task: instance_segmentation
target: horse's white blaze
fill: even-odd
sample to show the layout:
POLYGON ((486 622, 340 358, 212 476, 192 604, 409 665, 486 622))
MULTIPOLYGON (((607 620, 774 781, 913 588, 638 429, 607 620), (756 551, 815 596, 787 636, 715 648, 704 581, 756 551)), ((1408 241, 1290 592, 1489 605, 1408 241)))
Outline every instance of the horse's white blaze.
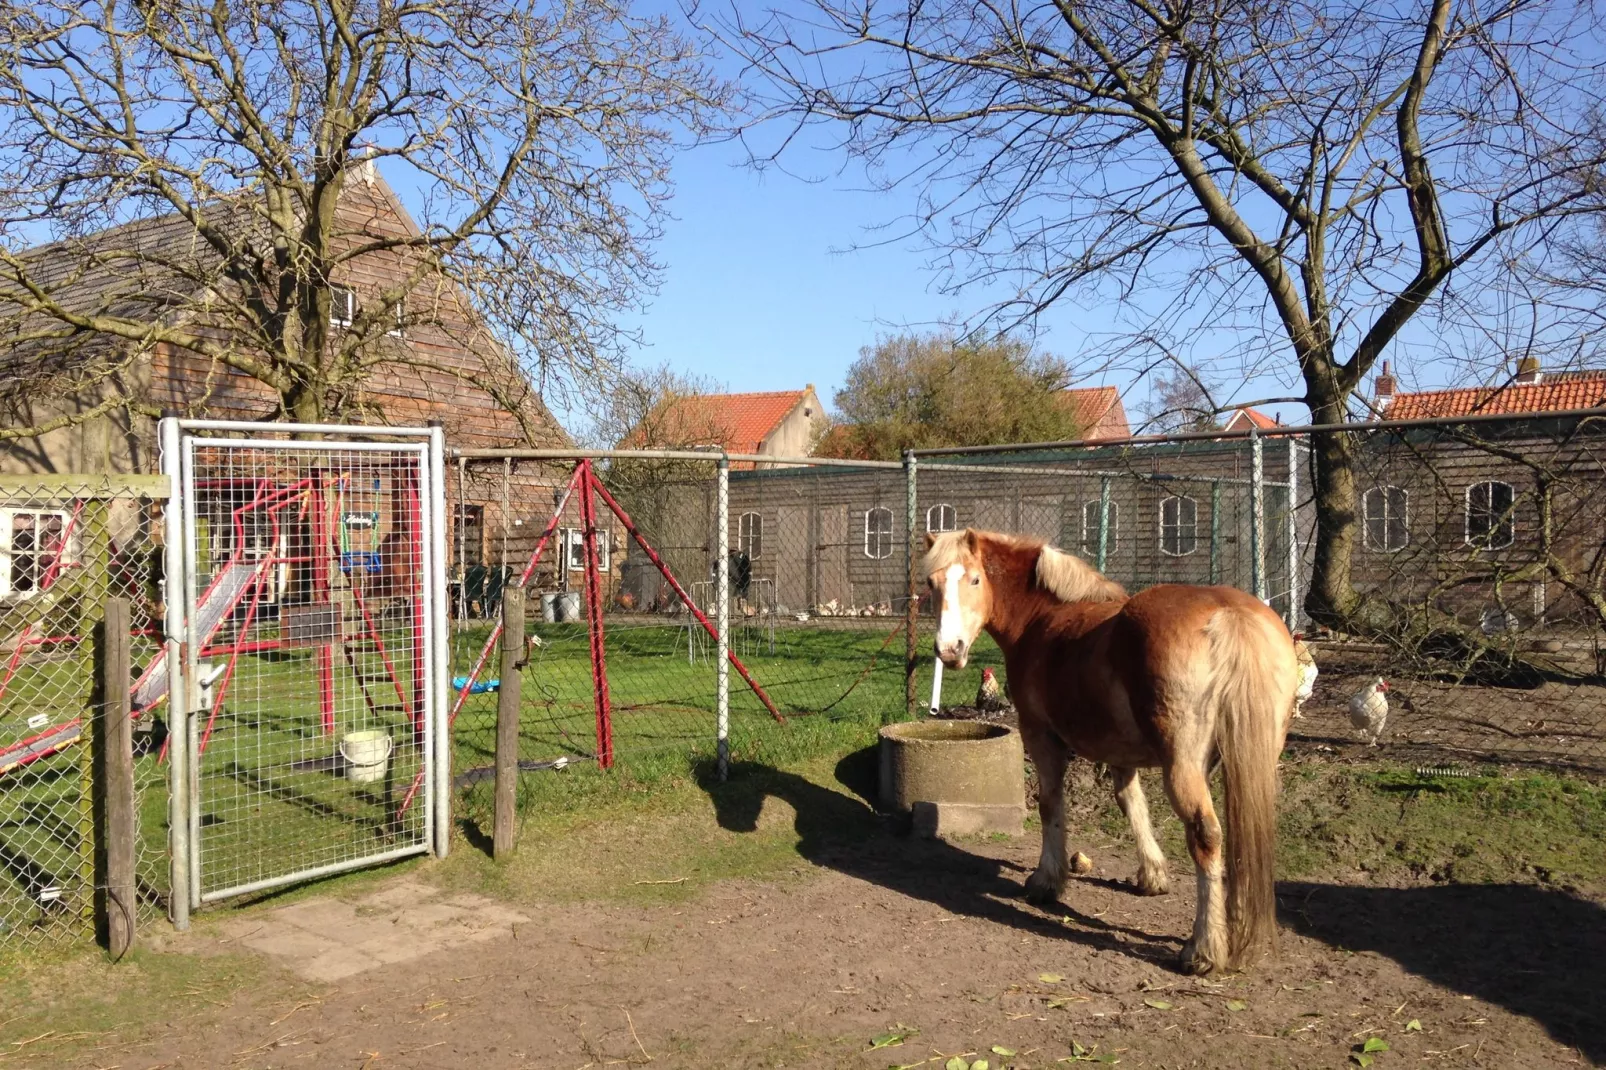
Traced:
MULTIPOLYGON (((943 581, 943 597, 936 643, 938 655, 946 661, 952 656, 961 643, 967 643, 971 637, 967 636, 963 609, 960 598, 961 584, 965 574, 965 567, 957 562, 946 569, 943 581)), ((963 669, 967 656, 961 652, 954 666, 963 669)))

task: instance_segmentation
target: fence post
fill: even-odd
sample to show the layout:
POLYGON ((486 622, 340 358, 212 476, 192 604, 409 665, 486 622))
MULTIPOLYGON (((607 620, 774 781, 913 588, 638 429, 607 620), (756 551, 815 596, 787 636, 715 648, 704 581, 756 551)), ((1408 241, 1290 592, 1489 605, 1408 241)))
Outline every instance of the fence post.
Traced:
MULTIPOLYGON (((911 449, 904 453, 906 492, 906 606, 905 621, 906 641, 905 692, 905 719, 914 719, 917 706, 916 677, 918 656, 917 651, 917 634, 919 618, 919 585, 915 570, 917 558, 916 529, 918 519, 916 457, 911 449)), ((883 715, 883 724, 893 720, 888 709, 883 715)))
POLYGON ((1263 440, 1260 435, 1252 429, 1250 434, 1251 458, 1251 545, 1252 590, 1256 597, 1266 601, 1267 594, 1265 559, 1263 440))
POLYGON ((1289 436, 1288 442, 1287 513, 1288 573, 1289 603, 1287 624, 1291 632, 1298 630, 1300 617, 1300 577, 1299 573, 1300 557, 1298 541, 1297 509, 1298 499, 1298 469, 1299 457, 1297 436, 1289 436))
POLYGON ((169 910, 172 925, 182 932, 189 928, 190 898, 190 756, 188 746, 185 623, 185 567, 183 510, 185 502, 181 457, 181 430, 177 416, 164 415, 159 429, 161 468, 169 478, 169 496, 164 509, 164 556, 163 579, 165 663, 168 687, 170 895, 169 910))
POLYGON ((1107 566, 1109 543, 1109 521, 1112 486, 1111 476, 1101 477, 1099 527, 1096 565, 1097 571, 1104 572, 1107 566))
POLYGON ((114 958, 121 958, 133 944, 136 925, 136 817, 130 698, 130 607, 126 598, 112 597, 105 601, 96 650, 98 675, 99 719, 91 731, 96 785, 96 825, 100 844, 95 906, 97 926, 114 958))
POLYGON ((1209 582, 1213 585, 1220 583, 1220 535, 1221 485, 1219 480, 1211 480, 1211 505, 1209 582))
POLYGON ((717 642, 716 669, 716 738, 718 779, 722 782, 728 778, 729 759, 729 460, 722 452, 718 462, 716 502, 716 620, 717 642))
POLYGON ((516 812, 516 796, 519 768, 518 762, 522 664, 525 638, 525 590, 521 585, 503 590, 501 607, 502 627, 502 642, 495 763, 493 859, 500 860, 510 855, 513 849, 516 812))
POLYGON ((447 488, 445 469, 445 434, 440 421, 429 422, 428 474, 431 548, 427 558, 431 565, 423 581, 433 588, 426 604, 433 608, 433 620, 429 622, 429 643, 427 680, 436 714, 432 739, 425 749, 426 760, 433 763, 436 785, 430 828, 434 838, 434 856, 439 859, 447 858, 450 849, 453 782, 450 725, 450 653, 451 613, 446 579, 448 563, 447 488))

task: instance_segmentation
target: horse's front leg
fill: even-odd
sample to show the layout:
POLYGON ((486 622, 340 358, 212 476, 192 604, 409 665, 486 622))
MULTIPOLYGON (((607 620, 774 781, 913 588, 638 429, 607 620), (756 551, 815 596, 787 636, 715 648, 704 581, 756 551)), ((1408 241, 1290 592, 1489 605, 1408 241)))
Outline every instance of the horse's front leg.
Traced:
POLYGON ((1137 770, 1132 768, 1112 768, 1111 772, 1117 800, 1123 812, 1128 819, 1138 848, 1140 868, 1133 882, 1141 895, 1163 895, 1170 889, 1165 858, 1154 836, 1149 809, 1137 770))
POLYGON ((1025 748, 1034 765, 1038 781, 1038 806, 1042 829, 1042 846, 1038 866, 1024 884, 1028 901, 1044 905, 1056 902, 1065 884, 1067 871, 1064 811, 1064 779, 1070 755, 1069 750, 1053 731, 1022 718, 1021 729, 1025 748))

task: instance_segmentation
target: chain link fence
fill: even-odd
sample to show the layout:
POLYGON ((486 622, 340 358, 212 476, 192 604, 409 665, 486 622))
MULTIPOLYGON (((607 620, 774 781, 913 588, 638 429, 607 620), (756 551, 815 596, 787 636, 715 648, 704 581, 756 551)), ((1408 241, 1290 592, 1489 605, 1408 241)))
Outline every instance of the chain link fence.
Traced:
MULTIPOLYGON (((94 827, 93 734, 96 709, 96 633, 108 598, 126 598, 132 609, 131 658, 135 676, 157 655, 162 643, 162 562, 158 536, 166 481, 158 477, 42 476, 0 478, 0 943, 31 947, 79 940, 94 933, 94 903, 99 867, 94 827)), ((160 708, 146 708, 134 726, 135 754, 137 913, 141 922, 165 915, 167 895, 167 769, 161 758, 166 726, 160 708)))

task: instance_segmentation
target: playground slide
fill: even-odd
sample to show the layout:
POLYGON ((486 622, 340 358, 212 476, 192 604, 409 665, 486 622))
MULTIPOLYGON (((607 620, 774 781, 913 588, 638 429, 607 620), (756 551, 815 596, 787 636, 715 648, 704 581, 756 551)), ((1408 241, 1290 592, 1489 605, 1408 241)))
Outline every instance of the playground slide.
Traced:
MULTIPOLYGON (((253 579, 261 569, 261 563, 236 561, 228 564, 207 589, 197 604, 193 633, 199 635, 199 641, 204 647, 250 588, 253 579)), ((157 652, 134 686, 131 705, 136 713, 142 713, 166 697, 169 684, 169 675, 166 664, 166 646, 157 652)))
MULTIPOLYGON (((196 630, 203 645, 209 640, 251 587, 254 579, 265 566, 263 562, 233 562, 225 567, 203 594, 196 607, 196 630)), ((82 719, 78 718, 0 750, 0 775, 4 775, 20 767, 54 754, 81 739, 82 719)), ((131 704, 135 715, 143 713, 166 697, 169 681, 164 648, 158 651, 132 689, 131 704)))

